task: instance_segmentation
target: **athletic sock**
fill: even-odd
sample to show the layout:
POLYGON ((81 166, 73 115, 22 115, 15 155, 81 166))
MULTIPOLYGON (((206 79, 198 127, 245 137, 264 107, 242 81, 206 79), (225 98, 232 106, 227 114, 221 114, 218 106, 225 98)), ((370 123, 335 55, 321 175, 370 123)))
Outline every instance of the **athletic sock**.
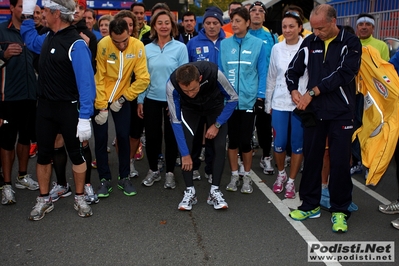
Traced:
POLYGON ((285 169, 281 170, 283 171, 278 171, 279 173, 279 175, 284 175, 285 173, 285 169))
POLYGON ((211 185, 210 193, 211 192, 212 194, 215 190, 219 190, 219 186, 211 185))
POLYGON ((196 193, 195 188, 196 187, 193 186, 185 188, 191 190, 194 195, 196 193))
POLYGON ((27 171, 19 171, 19 177, 21 180, 23 176, 27 175, 27 171))
POLYGON ((288 181, 288 183, 294 183, 295 179, 289 178, 288 181))
POLYGON ((232 171, 232 175, 238 175, 238 170, 234 171, 232 171))

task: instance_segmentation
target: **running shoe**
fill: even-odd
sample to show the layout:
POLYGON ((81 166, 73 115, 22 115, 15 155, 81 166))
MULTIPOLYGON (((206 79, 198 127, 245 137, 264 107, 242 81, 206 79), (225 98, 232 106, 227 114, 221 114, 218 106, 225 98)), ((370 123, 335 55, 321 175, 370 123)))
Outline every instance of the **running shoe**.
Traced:
POLYGON ((243 184, 241 189, 241 193, 248 194, 252 193, 253 192, 252 181, 251 176, 249 175, 245 175, 243 178, 243 184))
POLYGON ((239 176, 237 175, 233 175, 232 174, 230 183, 226 186, 226 190, 229 191, 233 191, 233 192, 237 191, 237 186, 241 185, 240 184, 239 176))
POLYGON ((94 191, 93 186, 90 184, 85 184, 84 189, 84 196, 87 203, 87 204, 91 204, 93 203, 97 204, 99 201, 98 196, 94 191))
POLYGON ((202 147, 201 150, 200 156, 199 157, 200 161, 205 161, 205 147, 202 147))
POLYGON ((38 143, 31 143, 30 146, 29 157, 32 158, 36 157, 38 151, 37 144, 38 143))
POLYGON ((399 229, 399 218, 397 219, 396 219, 392 221, 391 222, 392 226, 397 229, 399 229))
POLYGON ((84 195, 75 195, 75 199, 74 208, 78 213, 79 216, 85 218, 85 217, 89 217, 93 215, 92 209, 91 208, 87 203, 84 195))
POLYGON ((2 191, 2 204, 5 205, 10 205, 16 203, 15 196, 15 192, 13 190, 11 185, 4 185, 2 191))
POLYGON ((158 163, 157 168, 158 166, 158 172, 162 172, 164 168, 164 159, 163 154, 159 154, 158 159, 158 163))
POLYGON ((129 177, 133 178, 135 177, 139 177, 139 173, 138 172, 135 168, 135 165, 134 164, 136 159, 130 159, 130 172, 129 177))
POLYGON ((92 161, 91 164, 92 168, 97 169, 97 164, 96 159, 92 161))
POLYGON ((348 228, 346 218, 347 215, 341 212, 333 212, 332 215, 331 220, 333 224, 332 228, 333 232, 347 232, 348 228))
POLYGON ((298 221, 302 221, 307 219, 310 218, 318 218, 321 216, 320 207, 318 207, 314 209, 309 211, 295 210, 290 212, 289 216, 294 220, 298 221))
POLYGON ((118 184, 118 188, 121 190, 123 190, 123 193, 127 196, 133 196, 137 194, 137 192, 133 186, 129 177, 123 178, 121 179, 119 176, 118 184))
POLYGON ((178 208, 180 210, 191 210, 193 205, 197 203, 197 198, 195 193, 190 189, 186 189, 184 192, 184 196, 181 202, 179 203, 178 208))
POLYGON ((207 202, 209 205, 213 205, 215 210, 222 209, 227 209, 228 207, 228 205, 223 197, 223 196, 222 192, 218 189, 217 189, 212 192, 210 192, 208 197, 207 202))
POLYGON ((199 170, 194 170, 193 173, 193 180, 201 180, 201 176, 199 172, 199 170))
POLYGON ((287 183, 285 187, 286 189, 285 198, 292 199, 294 199, 296 196, 295 186, 294 182, 287 182, 287 183))
POLYGON ((174 189, 176 186, 174 174, 172 172, 168 172, 167 174, 166 172, 165 179, 164 188, 169 188, 174 189))
POLYGON ((33 221, 37 221, 42 219, 45 215, 47 213, 51 212, 54 208, 53 201, 52 203, 51 197, 37 197, 37 202, 30 214, 29 219, 33 221))
POLYGON ((358 162, 358 164, 352 166, 350 170, 350 174, 353 175, 357 174, 362 173, 362 167, 361 162, 358 162))
POLYGON ((72 192, 68 182, 66 186, 64 186, 60 185, 55 182, 53 182, 53 187, 50 191, 49 194, 52 200, 52 202, 55 202, 61 198, 64 198, 69 196, 73 193, 72 192))
POLYGON ((270 156, 268 157, 264 157, 261 162, 260 165, 263 169, 263 173, 267 175, 274 175, 275 171, 273 166, 272 165, 272 157, 270 156))
POLYGON ((39 189, 39 185, 38 182, 34 181, 31 174, 27 174, 23 176, 19 176, 16 178, 15 187, 20 189, 24 189, 26 188, 30 190, 37 190, 39 189))
POLYGON ((144 158, 143 147, 142 149, 143 145, 140 141, 140 143, 139 146, 134 156, 134 159, 138 161, 142 160, 144 158))
POLYGON ((155 183, 153 182, 157 182, 161 180, 160 172, 158 171, 155 172, 150 169, 147 174, 147 176, 143 179, 142 184, 149 187, 150 186, 151 186, 155 183))
POLYGON ((287 183, 287 178, 288 180, 286 173, 282 174, 282 175, 279 173, 274 184, 273 185, 273 192, 276 193, 281 193, 283 190, 283 186, 286 181, 287 183))
POLYGON ((208 181, 208 183, 212 184, 212 174, 209 174, 209 176, 206 172, 205 175, 205 177, 208 181))
POLYGON ((397 200, 390 203, 391 204, 383 205, 379 205, 379 211, 386 214, 398 214, 399 212, 399 201, 397 200))
POLYGON ((97 191, 97 194, 99 198, 104 198, 109 197, 109 193, 112 192, 113 188, 112 187, 111 182, 110 180, 102 179, 101 181, 101 185, 99 187, 97 191))

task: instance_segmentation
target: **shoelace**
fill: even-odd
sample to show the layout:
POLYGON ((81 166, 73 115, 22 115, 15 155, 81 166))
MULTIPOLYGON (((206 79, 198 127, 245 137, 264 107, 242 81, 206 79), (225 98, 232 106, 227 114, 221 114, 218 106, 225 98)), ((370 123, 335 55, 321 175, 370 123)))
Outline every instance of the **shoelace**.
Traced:
POLYGON ((11 199, 13 195, 12 194, 12 193, 16 193, 11 189, 13 188, 8 188, 8 189, 4 187, 3 186, 3 191, 5 195, 5 196, 7 199, 11 199))
POLYGON ((222 196, 223 196, 222 192, 220 190, 216 190, 211 194, 214 199, 218 201, 216 202, 224 202, 224 200, 222 196))
POLYGON ((277 183, 280 184, 282 184, 285 179, 286 179, 284 175, 278 175, 277 179, 277 183))
POLYGON ((80 208, 87 208, 88 206, 87 202, 85 201, 84 196, 75 196, 75 199, 77 203, 80 208))
POLYGON ((181 201, 185 202, 189 202, 194 198, 194 194, 189 190, 186 190, 184 194, 183 200, 181 201))
POLYGON ((36 205, 31 209, 34 209, 40 211, 43 207, 43 206, 47 204, 48 202, 45 201, 45 199, 40 199, 39 197, 36 199, 37 201, 36 205))
POLYGON ((394 211, 395 211, 399 210, 399 202, 397 201, 393 202, 391 204, 387 205, 387 210, 394 211))
POLYGON ((294 186, 294 183, 292 182, 288 183, 287 182, 286 189, 287 190, 292 190, 294 186))

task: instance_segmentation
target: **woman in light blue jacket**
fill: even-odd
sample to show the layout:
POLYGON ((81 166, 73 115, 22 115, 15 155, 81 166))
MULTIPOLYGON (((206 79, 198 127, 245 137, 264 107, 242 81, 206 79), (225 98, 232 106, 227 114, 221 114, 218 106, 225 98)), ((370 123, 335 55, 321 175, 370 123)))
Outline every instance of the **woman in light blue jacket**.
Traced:
POLYGON ((168 108, 166 97, 166 84, 171 73, 180 66, 188 62, 188 54, 185 44, 178 41, 173 38, 178 32, 176 24, 170 12, 166 11, 160 11, 151 18, 151 37, 153 41, 145 46, 148 70, 151 78, 150 84, 146 91, 139 95, 138 100, 138 113, 139 117, 143 118, 146 132, 146 152, 150 168, 146 176, 141 183, 146 186, 152 186, 155 181, 161 181, 161 176, 158 167, 158 156, 162 150, 162 135, 164 135, 165 143, 166 179, 164 186, 166 188, 175 188, 174 169, 178 150, 174 134, 169 121, 168 108))
POLYGON ((255 113, 255 109, 263 110, 265 96, 267 71, 266 68, 266 48, 262 40, 253 36, 248 33, 248 29, 250 22, 250 16, 248 10, 244 7, 234 10, 230 15, 234 36, 222 41, 219 56, 219 67, 229 80, 238 94, 239 98, 237 109, 233 113, 228 122, 229 145, 228 150, 229 160, 232 173, 231 182, 227 185, 226 190, 231 191, 236 191, 239 184, 240 184, 238 172, 238 148, 240 148, 245 171, 241 193, 252 193, 253 191, 250 173, 252 162, 252 151, 251 142, 254 125, 255 113))

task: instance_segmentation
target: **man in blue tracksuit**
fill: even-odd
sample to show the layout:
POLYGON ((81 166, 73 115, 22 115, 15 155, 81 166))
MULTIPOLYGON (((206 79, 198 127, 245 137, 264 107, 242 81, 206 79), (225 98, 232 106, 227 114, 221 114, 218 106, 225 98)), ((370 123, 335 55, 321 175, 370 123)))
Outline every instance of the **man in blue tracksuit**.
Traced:
POLYGON ((192 153, 195 137, 198 127, 204 127, 201 121, 205 121, 207 130, 205 136, 208 139, 214 140, 213 173, 212 184, 207 203, 214 206, 215 209, 226 209, 228 206, 224 199, 219 187, 224 167, 225 155, 225 149, 227 130, 227 121, 237 105, 238 97, 236 93, 226 77, 218 68, 215 64, 209 62, 202 61, 186 64, 180 67, 171 74, 170 79, 167 83, 166 93, 172 126, 182 158, 182 167, 184 180, 187 188, 185 191, 184 197, 178 207, 181 210, 191 210, 193 204, 197 204, 197 200, 193 180, 193 170, 192 153))
MULTIPOLYGON (((187 44, 187 48, 190 62, 203 61, 208 61, 217 64, 220 48, 220 44, 226 35, 222 29, 223 21, 223 13, 218 7, 208 7, 203 17, 203 29, 201 29, 197 36, 193 37, 187 44)), ((194 150, 193 151, 194 168, 193 180, 200 180, 201 176, 198 170, 200 166, 201 162, 199 158, 201 154, 202 149, 204 149, 205 160, 206 164, 205 169, 205 176, 208 180, 209 183, 212 183, 212 177, 213 145, 212 140, 205 138, 205 147, 201 147, 201 145, 193 145, 194 150)), ((204 128, 199 127, 194 142, 197 143, 203 143, 204 128)))
POLYGON ((332 231, 337 232, 347 232, 347 220, 350 215, 348 208, 352 200, 352 183, 350 173, 351 141, 353 130, 353 122, 355 106, 355 77, 359 70, 362 49, 359 38, 336 25, 336 11, 331 5, 323 4, 314 8, 310 17, 310 23, 315 32, 304 40, 298 52, 291 62, 286 73, 286 81, 293 100, 301 116, 304 127, 304 141, 303 145, 304 161, 304 167, 299 192, 300 196, 303 201, 302 205, 297 210, 291 211, 290 216, 295 220, 304 220, 308 218, 315 218, 320 217, 321 175, 326 138, 328 136, 331 167, 329 184, 332 219, 332 231), (309 76, 308 91, 302 96, 298 91, 298 81, 307 67, 309 76))

